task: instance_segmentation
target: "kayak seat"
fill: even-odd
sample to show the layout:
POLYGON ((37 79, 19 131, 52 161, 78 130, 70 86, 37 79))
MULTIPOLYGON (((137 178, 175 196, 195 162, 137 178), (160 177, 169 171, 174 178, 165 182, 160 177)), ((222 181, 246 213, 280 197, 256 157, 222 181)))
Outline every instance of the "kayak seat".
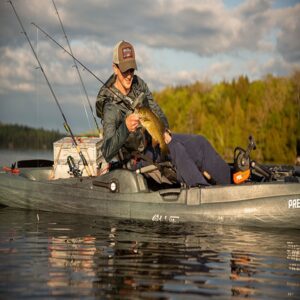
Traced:
POLYGON ((94 186, 102 189, 107 192, 129 193, 148 192, 148 186, 146 181, 143 175, 137 173, 126 169, 115 169, 103 175, 99 176, 92 182, 94 186))
POLYGON ((30 160, 21 160, 16 162, 16 167, 19 168, 39 168, 52 167, 54 163, 52 160, 40 159, 34 159, 30 160))

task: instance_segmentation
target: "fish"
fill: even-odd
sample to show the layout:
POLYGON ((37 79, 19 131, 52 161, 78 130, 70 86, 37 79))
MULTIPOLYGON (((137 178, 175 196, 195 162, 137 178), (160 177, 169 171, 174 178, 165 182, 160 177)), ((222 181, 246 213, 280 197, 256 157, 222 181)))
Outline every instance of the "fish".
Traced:
POLYGON ((169 152, 168 147, 164 139, 164 133, 166 129, 165 126, 158 116, 149 108, 147 107, 140 107, 135 109, 135 112, 138 116, 141 124, 148 132, 152 138, 152 146, 155 147, 158 143, 160 148, 163 159, 169 152))

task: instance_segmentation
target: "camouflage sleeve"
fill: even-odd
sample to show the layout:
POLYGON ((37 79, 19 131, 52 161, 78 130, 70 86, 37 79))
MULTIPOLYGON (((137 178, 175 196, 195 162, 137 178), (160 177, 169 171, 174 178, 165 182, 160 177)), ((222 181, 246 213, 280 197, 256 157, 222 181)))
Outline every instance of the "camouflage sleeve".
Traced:
POLYGON ((128 130, 125 123, 125 119, 120 121, 119 113, 114 104, 108 102, 104 104, 103 111, 103 143, 101 147, 102 153, 108 163, 113 157, 117 155, 119 150, 124 144, 129 134, 128 130))
POLYGON ((104 88, 101 88, 98 93, 95 106, 96 106, 96 113, 99 118, 103 119, 103 114, 104 104, 109 100, 109 96, 106 93, 104 88))
POLYGON ((103 113, 105 103, 112 100, 112 94, 113 93, 109 92, 109 86, 113 83, 115 79, 114 75, 111 75, 104 85, 102 85, 98 93, 96 101, 96 113, 99 118, 103 119, 103 117, 104 111, 103 113))

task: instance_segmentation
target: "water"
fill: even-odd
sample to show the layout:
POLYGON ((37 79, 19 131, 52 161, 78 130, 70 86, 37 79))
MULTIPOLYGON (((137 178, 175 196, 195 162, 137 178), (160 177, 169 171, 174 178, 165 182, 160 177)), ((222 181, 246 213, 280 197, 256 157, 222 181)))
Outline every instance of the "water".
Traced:
MULTIPOLYGON (((167 224, 64 214, 18 210, 1 207, 0 212, 0 299, 185 299, 300 299, 300 230, 288 230, 248 228, 199 224, 167 224)), ((12 151, 0 150, 0 165, 8 165, 15 160, 37 158, 52 159, 52 151, 12 151)))
POLYGON ((300 232, 296 230, 270 230, 199 224, 166 224, 74 215, 17 210, 8 208, 0 208, 0 299, 7 299, 228 299, 300 299, 300 232))
POLYGON ((19 160, 36 159, 48 159, 53 160, 53 151, 47 150, 16 150, 0 149, 0 166, 9 166, 13 163, 19 160))

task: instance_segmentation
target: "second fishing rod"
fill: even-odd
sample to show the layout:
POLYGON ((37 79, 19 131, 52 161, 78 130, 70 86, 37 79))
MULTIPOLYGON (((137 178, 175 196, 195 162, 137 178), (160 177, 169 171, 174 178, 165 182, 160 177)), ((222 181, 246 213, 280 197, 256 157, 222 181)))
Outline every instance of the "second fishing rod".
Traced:
POLYGON ((7 1, 10 3, 12 7, 18 21, 22 29, 22 32, 25 36, 29 44, 33 54, 45 79, 47 84, 56 103, 60 111, 64 121, 64 126, 66 130, 70 135, 74 143, 79 156, 81 159, 83 163, 85 169, 89 177, 92 177, 92 174, 88 165, 87 161, 82 152, 69 125, 68 124, 67 120, 60 105, 57 98, 45 72, 35 51, 30 40, 18 14, 11 0, 7 1))
MULTIPOLYGON (((88 103, 98 132, 100 137, 101 137, 101 132, 96 119, 88 94, 86 89, 81 75, 75 59, 73 57, 74 65, 75 67, 84 93, 88 103)), ((71 45, 68 38, 61 19, 57 8, 55 3, 54 0, 52 0, 53 5, 57 15, 61 28, 67 43, 70 52, 73 56, 73 52, 71 46, 71 45)), ((86 110, 85 108, 86 115, 88 120, 89 121, 86 110)))

